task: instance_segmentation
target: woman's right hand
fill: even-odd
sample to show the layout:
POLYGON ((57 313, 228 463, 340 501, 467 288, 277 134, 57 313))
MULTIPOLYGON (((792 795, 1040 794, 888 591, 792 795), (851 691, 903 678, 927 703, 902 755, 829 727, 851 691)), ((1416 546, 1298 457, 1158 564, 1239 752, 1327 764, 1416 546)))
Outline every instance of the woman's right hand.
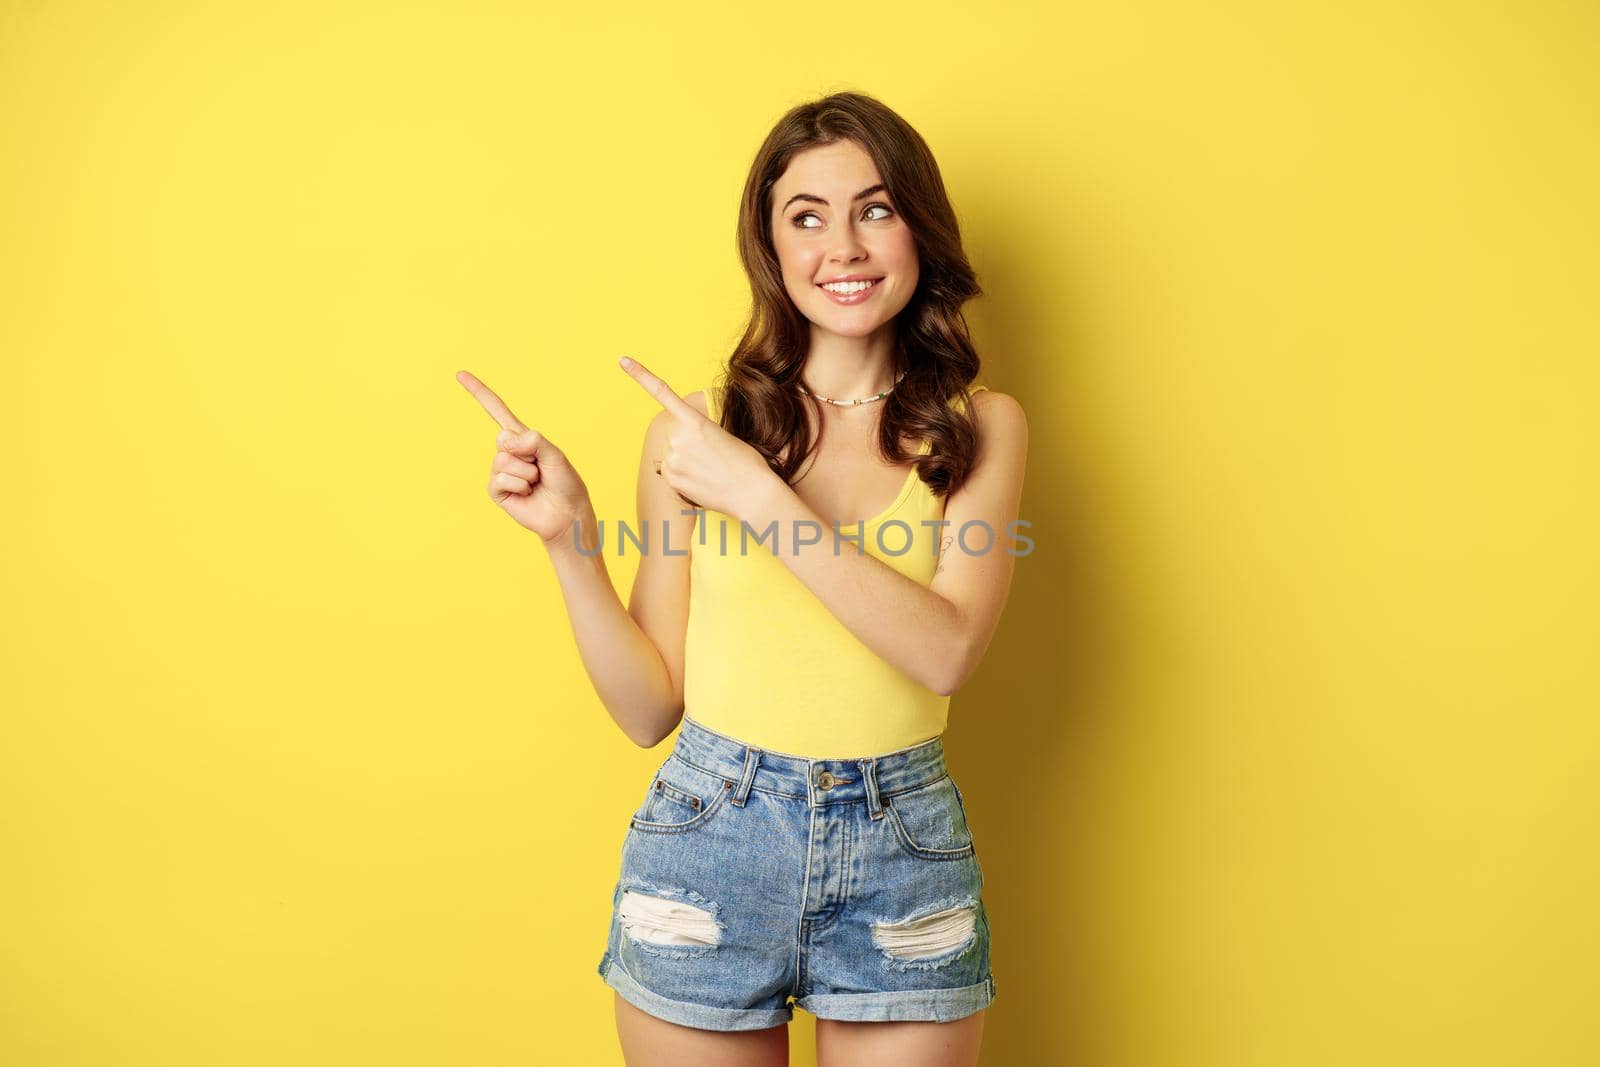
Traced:
POLYGON ((573 544, 574 522, 593 523, 593 509, 585 483, 563 453, 540 432, 528 429, 493 391, 464 369, 455 376, 501 427, 488 485, 489 497, 521 525, 539 535, 548 548, 573 544))

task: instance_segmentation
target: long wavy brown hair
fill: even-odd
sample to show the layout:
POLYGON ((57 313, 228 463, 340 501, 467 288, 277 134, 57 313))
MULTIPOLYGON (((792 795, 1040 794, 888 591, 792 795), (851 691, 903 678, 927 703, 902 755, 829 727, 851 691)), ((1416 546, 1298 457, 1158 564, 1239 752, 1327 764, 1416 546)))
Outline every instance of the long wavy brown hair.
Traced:
POLYGON ((884 401, 878 430, 878 449, 894 465, 916 459, 919 477, 941 496, 961 486, 974 462, 979 439, 967 389, 979 373, 980 361, 961 310, 965 303, 982 292, 961 244, 957 220, 932 152, 917 131, 886 105, 866 94, 841 91, 792 108, 772 128, 751 165, 740 204, 736 243, 753 291, 750 319, 723 373, 722 428, 756 448, 787 484, 820 442, 821 402, 796 389, 807 354, 811 326, 786 292, 771 232, 771 191, 795 155, 807 149, 853 139, 871 156, 894 204, 912 232, 919 255, 920 278, 909 304, 897 315, 893 376, 905 375, 884 401), (931 441, 926 457, 902 447, 902 437, 931 441), (818 437, 813 440, 803 404, 810 402, 817 411, 818 437), (956 396, 963 400, 961 411, 950 406, 956 396))

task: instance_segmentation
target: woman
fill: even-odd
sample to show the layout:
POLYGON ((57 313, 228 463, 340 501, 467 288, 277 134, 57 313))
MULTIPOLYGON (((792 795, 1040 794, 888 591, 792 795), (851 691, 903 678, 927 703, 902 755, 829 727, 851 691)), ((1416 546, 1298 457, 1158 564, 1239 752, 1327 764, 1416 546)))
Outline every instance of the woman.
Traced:
POLYGON ((585 485, 564 455, 465 371, 460 378, 504 427, 489 489, 495 502, 543 538, 556 568, 585 667, 609 713, 634 742, 650 748, 678 729, 678 738, 630 819, 600 973, 613 988, 619 1034, 628 1063, 786 1064, 791 1003, 816 1014, 820 1064, 852 1064, 879 1058, 934 1065, 975 1064, 986 1007, 995 996, 981 876, 961 793, 949 775, 941 743, 950 695, 974 672, 994 632, 1010 586, 1027 440, 1025 416, 1013 397, 972 385, 980 366, 959 309, 979 291, 934 159, 919 134, 871 96, 841 92, 791 110, 772 130, 753 163, 742 200, 737 238, 755 298, 750 322, 717 387, 683 396, 626 357, 621 365, 662 407, 646 431, 638 478, 640 568, 625 612, 605 571, 603 545, 585 485))

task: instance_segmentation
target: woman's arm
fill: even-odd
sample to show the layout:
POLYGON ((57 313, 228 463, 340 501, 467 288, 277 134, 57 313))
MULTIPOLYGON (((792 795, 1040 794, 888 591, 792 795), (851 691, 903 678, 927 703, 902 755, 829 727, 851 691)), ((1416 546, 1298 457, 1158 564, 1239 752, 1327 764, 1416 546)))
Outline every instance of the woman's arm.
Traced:
MULTIPOLYGON (((939 566, 929 587, 923 586, 845 541, 834 555, 832 528, 787 485, 774 477, 768 496, 749 523, 756 534, 765 531, 774 518, 778 523, 778 557, 857 638, 897 669, 935 692, 950 695, 961 687, 980 663, 994 633, 1009 592, 1014 569, 1012 521, 1018 518, 1028 443, 1028 427, 1021 405, 1008 394, 984 389, 971 397, 980 437, 979 455, 969 478, 946 502, 939 566), (821 540, 795 553, 793 532, 803 519, 824 530, 821 540), (965 539, 978 552, 985 541, 992 541, 987 552, 968 554, 954 540, 964 523, 975 520, 989 524, 989 531, 976 526, 965 539)), ((841 539, 855 527, 840 526, 841 539)))
MULTIPOLYGON (((604 552, 599 550, 593 509, 583 519, 584 553, 579 552, 569 536, 549 546, 583 664, 604 706, 626 735, 641 747, 654 747, 676 727, 683 713, 684 644, 688 610, 689 564, 688 549, 696 517, 655 472, 653 459, 665 453, 669 413, 659 412, 646 431, 637 478, 636 500, 640 523, 637 537, 649 536, 648 551, 642 552, 628 607, 625 611, 607 572, 604 552), (662 552, 662 528, 667 528, 672 555, 662 552)), ((684 398, 704 413, 704 392, 684 398)))

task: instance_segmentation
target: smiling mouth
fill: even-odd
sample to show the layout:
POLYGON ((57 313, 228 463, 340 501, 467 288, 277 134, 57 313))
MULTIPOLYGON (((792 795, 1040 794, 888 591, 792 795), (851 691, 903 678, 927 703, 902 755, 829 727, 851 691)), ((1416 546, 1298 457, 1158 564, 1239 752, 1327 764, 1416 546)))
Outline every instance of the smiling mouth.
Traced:
POLYGON ((840 283, 821 283, 819 287, 836 296, 849 296, 868 291, 876 285, 882 279, 868 279, 859 281, 840 283))

